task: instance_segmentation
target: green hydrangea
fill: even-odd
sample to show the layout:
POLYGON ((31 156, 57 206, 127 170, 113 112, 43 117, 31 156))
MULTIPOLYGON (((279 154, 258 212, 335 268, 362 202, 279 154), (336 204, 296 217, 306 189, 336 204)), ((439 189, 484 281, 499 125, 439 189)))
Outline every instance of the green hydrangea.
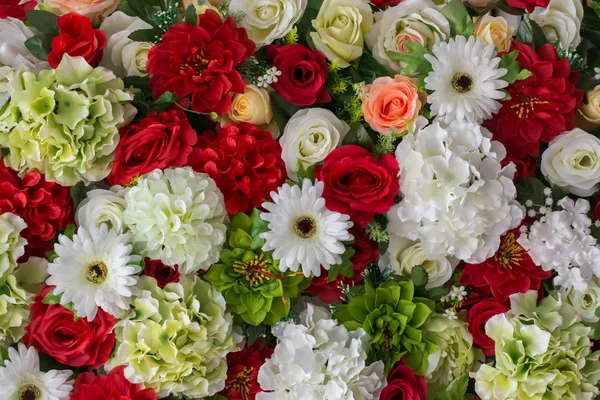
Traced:
POLYGON ((530 291, 524 294, 515 294, 511 296, 511 310, 507 313, 493 316, 486 325, 486 334, 495 341, 496 365, 483 365, 473 376, 476 380, 475 389, 481 400, 527 399, 562 400, 577 399, 594 399, 599 393, 597 386, 600 376, 600 352, 591 352, 591 340, 592 330, 580 321, 574 309, 562 298, 562 294, 556 293, 545 298, 537 305, 537 291, 530 291))
POLYGON ((225 311, 224 297, 209 284, 196 277, 184 279, 181 283, 171 283, 160 289, 153 278, 142 276, 137 285, 141 293, 133 300, 133 308, 129 316, 119 323, 115 329, 117 341, 113 357, 108 364, 109 368, 125 364, 125 375, 132 383, 141 383, 156 390, 159 398, 165 397, 171 394, 182 395, 192 398, 201 398, 215 394, 224 388, 227 368, 225 357, 235 346, 241 340, 241 336, 232 331, 232 315, 225 311))
POLYGON ((26 228, 26 224, 22 218, 11 213, 5 213, 0 215, 0 283, 4 282, 6 278, 17 267, 17 261, 24 253, 24 248, 27 242, 25 239, 20 236, 20 232, 26 228))
POLYGON ((434 302, 430 299, 414 297, 414 284, 410 281, 387 281, 375 288, 367 279, 364 293, 352 297, 348 304, 339 306, 334 309, 334 317, 349 330, 363 328, 372 339, 368 352, 370 362, 383 359, 387 373, 403 356, 408 366, 418 374, 423 375, 427 368, 427 357, 436 350, 437 346, 423 330, 423 326, 433 310, 434 302))
POLYGON ((220 262, 211 266, 205 278, 218 290, 222 292, 227 304, 227 310, 239 316, 246 322, 252 325, 258 325, 263 322, 270 325, 274 324, 289 313, 291 305, 298 297, 301 289, 307 287, 310 281, 304 278, 304 274, 291 272, 283 273, 278 269, 278 261, 273 259, 270 253, 266 253, 261 250, 263 240, 258 237, 257 232, 252 237, 252 219, 245 214, 239 213, 232 217, 231 223, 227 231, 227 242, 230 247, 221 251, 220 262))
POLYGON ((30 322, 30 306, 33 301, 33 295, 22 289, 17 283, 16 278, 12 275, 8 275, 3 284, 0 284, 0 347, 7 347, 14 343, 18 342, 25 334, 24 328, 30 322))
POLYGON ((102 68, 93 68, 82 58, 65 55, 56 70, 43 70, 38 74, 22 69, 13 72, 9 78, 8 91, 11 98, 0 111, 0 146, 8 148, 10 152, 5 161, 7 165, 24 173, 34 169, 45 174, 45 178, 69 187, 80 181, 89 182, 98 181, 106 177, 110 172, 115 150, 119 140, 118 128, 130 122, 135 114, 135 109, 130 103, 134 95, 124 89, 124 83, 109 70, 102 68))

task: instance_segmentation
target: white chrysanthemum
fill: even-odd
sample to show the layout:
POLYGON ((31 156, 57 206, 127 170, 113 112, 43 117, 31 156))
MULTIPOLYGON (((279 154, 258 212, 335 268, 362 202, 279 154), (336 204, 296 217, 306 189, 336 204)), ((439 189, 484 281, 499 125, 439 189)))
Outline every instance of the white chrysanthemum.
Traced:
POLYGON ((291 186, 286 183, 279 189, 278 193, 271 192, 272 202, 265 202, 262 207, 269 212, 260 214, 262 219, 269 222, 268 226, 270 230, 260 235, 267 240, 262 249, 266 251, 275 250, 273 254, 274 259, 280 260, 279 267, 281 271, 297 271, 301 267, 305 276, 320 276, 322 267, 328 270, 332 266, 342 262, 341 256, 344 252, 345 248, 342 242, 352 240, 353 236, 347 230, 352 227, 353 223, 349 221, 349 216, 328 210, 322 197, 324 185, 321 181, 314 184, 306 178, 301 187, 295 185, 291 186))
POLYGON ((500 109, 501 105, 498 100, 505 97, 505 93, 500 90, 509 84, 501 79, 508 71, 504 68, 498 68, 500 61, 494 45, 486 44, 482 39, 471 36, 468 40, 462 35, 436 45, 432 49, 433 55, 427 54, 423 56, 431 63, 433 71, 425 78, 425 88, 434 92, 427 97, 427 101, 431 104, 431 114, 444 119, 447 124, 453 121, 475 122, 479 123, 489 118, 500 109))
POLYGON ((130 307, 133 286, 137 283, 137 274, 142 268, 132 263, 139 261, 140 257, 136 255, 131 255, 130 234, 119 234, 113 230, 109 230, 104 223, 99 228, 95 226, 80 227, 72 240, 64 235, 59 236, 59 244, 55 244, 55 251, 58 256, 48 267, 49 277, 46 284, 56 286, 53 293, 61 295, 61 304, 65 305, 72 302, 78 316, 85 317, 90 321, 94 319, 99 308, 118 318, 130 307))
POLYGON ((26 224, 22 218, 11 213, 5 213, 0 215, 0 281, 2 281, 6 274, 10 273, 17 267, 17 261, 24 253, 24 248, 27 243, 26 239, 22 238, 19 233, 26 228, 26 224))
POLYGON ((386 382, 382 360, 366 366, 366 350, 369 345, 369 337, 361 328, 350 332, 342 325, 333 320, 327 310, 308 304, 307 309, 300 316, 300 324, 280 323, 274 326, 273 333, 278 339, 278 343, 271 358, 267 360, 259 370, 258 381, 263 390, 271 391, 257 394, 256 400, 366 400, 377 399, 386 382))
POLYGON ((72 376, 72 371, 64 370, 59 371, 55 370, 44 372, 40 371, 38 352, 32 347, 28 348, 23 344, 19 344, 18 349, 10 348, 8 350, 9 359, 5 360, 5 366, 0 366, 0 398, 4 400, 68 400, 73 387, 72 382, 68 380, 72 376))
POLYGON ((136 186, 131 188, 125 197, 127 207, 123 215, 125 224, 133 232, 134 248, 144 256, 163 261, 166 265, 178 265, 181 271, 186 274, 192 273, 202 269, 206 270, 219 259, 220 252, 225 240, 227 216, 223 196, 213 180, 206 174, 194 172, 190 167, 184 168, 171 168, 164 171, 156 170, 142 177, 136 186))
POLYGON ((502 169, 501 162, 506 153, 503 144, 491 140, 491 133, 477 124, 455 122, 447 126, 434 123, 403 139, 395 152, 401 169, 400 182, 402 201, 388 213, 388 232, 393 235, 402 236, 414 241, 420 241, 422 249, 430 260, 450 256, 471 263, 480 263, 494 254, 500 245, 500 238, 507 230, 517 227, 523 217, 523 210, 516 200, 516 189, 512 179, 516 168, 512 163, 502 169))
POLYGON ((91 225, 98 226, 104 223, 107 224, 108 228, 114 230, 118 233, 122 233, 124 229, 123 216, 127 204, 124 198, 129 189, 118 186, 113 186, 110 190, 100 189, 92 190, 86 193, 86 198, 79 205, 75 214, 75 219, 78 225, 86 227, 91 225))

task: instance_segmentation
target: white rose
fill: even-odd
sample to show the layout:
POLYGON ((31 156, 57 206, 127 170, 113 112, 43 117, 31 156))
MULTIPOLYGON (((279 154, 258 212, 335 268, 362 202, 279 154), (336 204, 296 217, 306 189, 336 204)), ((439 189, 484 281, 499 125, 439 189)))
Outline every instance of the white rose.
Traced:
POLYGON ((499 52, 508 51, 511 45, 511 39, 515 30, 510 26, 505 18, 500 16, 496 17, 485 15, 478 20, 474 27, 474 36, 481 38, 486 44, 492 44, 496 46, 499 52))
POLYGON ((426 48, 430 49, 436 44, 449 38, 450 34, 450 26, 448 20, 439 12, 432 0, 405 0, 399 4, 375 15, 376 22, 373 28, 365 37, 367 45, 376 60, 392 73, 400 73, 405 66, 404 64, 390 59, 385 51, 406 52, 405 42, 416 42, 421 44, 426 48))
POLYGON ((79 205, 75 214, 75 219, 78 225, 86 227, 93 226, 99 226, 103 223, 107 224, 108 228, 117 231, 119 234, 123 232, 124 227, 123 220, 123 213, 126 208, 127 204, 124 198, 129 189, 118 186, 114 186, 109 190, 97 189, 87 192, 87 196, 79 205))
POLYGON ((572 131, 563 133, 552 141, 546 151, 542 154, 541 171, 550 182, 563 188, 573 194, 584 197, 590 196, 598 191, 600 180, 600 139, 576 127, 572 131))
POLYGON ((239 24, 247 30, 250 38, 256 43, 258 47, 266 45, 286 35, 301 18, 307 6, 307 0, 231 0, 229 7, 229 13, 243 13, 243 17, 239 24))
POLYGON ((569 301, 575 310, 584 321, 591 323, 597 322, 600 318, 595 315, 595 311, 600 305, 600 288, 595 277, 586 281, 588 285, 586 290, 580 292, 571 287, 568 292, 567 297, 569 301))
POLYGON ((349 125, 335 116, 331 111, 321 108, 300 109, 287 123, 280 141, 282 149, 282 158, 286 165, 288 176, 293 180, 297 179, 296 169, 298 161, 305 167, 321 162, 332 151, 341 144, 343 139, 350 129, 349 125))
POLYGON ((116 76, 123 78, 129 76, 147 76, 146 65, 148 57, 148 53, 153 44, 149 42, 139 42, 129 39, 130 34, 138 30, 149 29, 153 27, 137 17, 131 17, 119 11, 111 15, 101 24, 100 28, 106 35, 108 39, 102 60, 100 65, 109 69, 114 72, 116 76))
POLYGON ((536 7, 534 11, 531 15, 531 19, 537 23, 542 29, 548 41, 552 43, 559 42, 564 49, 575 50, 581 41, 580 32, 584 12, 581 0, 551 0, 546 8, 540 7, 536 7))

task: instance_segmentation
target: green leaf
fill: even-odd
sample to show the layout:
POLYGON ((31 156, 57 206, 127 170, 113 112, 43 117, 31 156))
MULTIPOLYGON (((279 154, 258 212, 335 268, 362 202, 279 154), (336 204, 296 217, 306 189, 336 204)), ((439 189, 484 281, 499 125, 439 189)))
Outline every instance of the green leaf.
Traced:
POLYGON ((71 240, 76 232, 77 228, 74 224, 69 224, 64 231, 63 234, 69 238, 71 240))
POLYGON ((596 327, 595 327, 593 336, 595 340, 600 340, 600 323, 597 323, 596 327))
POLYGON ((279 94, 275 92, 271 92, 270 96, 271 100, 271 106, 273 113, 274 119, 281 133, 283 133, 285 127, 290 118, 298 111, 303 108, 298 106, 297 106, 282 98, 279 94))
POLYGON ((147 88, 149 84, 150 77, 148 76, 142 77, 137 76, 133 76, 129 77, 123 78, 124 84, 127 87, 133 86, 133 87, 142 89, 143 88, 147 88))
POLYGON ((79 205, 86 197, 87 192, 96 189, 96 185, 92 183, 86 186, 83 182, 78 182, 75 186, 71 187, 70 192, 73 202, 75 211, 79 205))
POLYGON ((407 63, 406 67, 402 70, 402 74, 408 76, 412 76, 420 74, 426 74, 432 71, 431 63, 423 57, 426 54, 432 54, 430 50, 426 49, 422 44, 415 42, 405 42, 404 44, 408 51, 406 52, 397 52, 389 50, 386 52, 392 60, 407 63))
POLYGON ((540 48, 544 44, 548 43, 542 29, 536 22, 532 20, 526 15, 521 22, 517 30, 516 35, 516 39, 521 42, 532 46, 536 50, 540 48))
POLYGON ((511 84, 517 80, 525 79, 531 76, 531 72, 525 69, 521 70, 520 64, 517 60, 519 53, 518 49, 513 51, 502 56, 500 61, 499 68, 506 68, 507 72, 501 79, 505 80, 509 84, 511 84))
MULTIPOLYGON (((137 16, 144 21, 148 23, 156 28, 159 28, 159 22, 155 15, 156 11, 154 7, 146 0, 128 0, 128 5, 135 14, 137 16)), ((136 40, 135 38, 131 40, 136 40)))
POLYGON ((160 29, 154 28, 150 28, 152 29, 147 29, 137 30, 133 32, 129 35, 129 39, 139 42, 150 42, 154 43, 159 40, 163 33, 160 29))
POLYGON ((59 35, 59 31, 57 23, 58 16, 51 12, 39 10, 26 10, 27 23, 28 22, 41 33, 51 33, 55 35, 59 35))
POLYGON ((412 268, 411 273, 411 279, 416 289, 417 288, 424 288, 428 281, 428 277, 426 272, 422 266, 417 266, 412 268))
POLYGON ((198 22, 198 17, 195 5, 192 3, 191 5, 190 3, 186 9, 185 16, 185 21, 195 26, 197 26, 198 22))
POLYGON ((54 289, 51 289, 46 295, 43 299, 42 302, 44 304, 51 305, 56 304, 60 304, 61 295, 58 295, 54 294, 54 289))
POLYGON ((51 51, 51 45, 54 38, 56 34, 50 33, 43 33, 38 35, 37 35, 30 38, 25 41, 25 45, 28 50, 37 58, 44 61, 48 61, 48 56, 51 51))
POLYGON ((526 200, 531 200, 536 205, 541 206, 545 204, 546 197, 543 190, 547 187, 543 182, 536 178, 530 177, 520 177, 515 181, 515 185, 517 190, 517 199, 520 204, 525 204, 526 200))
POLYGON ((250 217, 251 221, 250 234, 253 238, 258 237, 262 233, 269 231, 268 225, 268 221, 266 221, 260 218, 261 211, 257 209, 254 209, 250 217))
POLYGON ((453 0, 441 10, 441 14, 444 15, 450 24, 451 32, 452 36, 472 36, 474 27, 473 21, 463 3, 459 0, 453 0))
POLYGON ((247 338, 246 346, 251 346, 261 337, 265 337, 270 331, 270 327, 264 324, 256 326, 250 325, 245 323, 243 326, 244 333, 247 338))
POLYGON ((314 181, 314 176, 316 165, 317 164, 313 164, 305 168, 301 160, 298 160, 297 163, 296 171, 298 178, 298 182, 301 183, 305 180, 303 179, 308 179, 312 181, 314 181))
POLYGON ((354 122, 351 126, 350 130, 343 139, 342 144, 354 144, 362 147, 367 149, 371 151, 373 148, 373 141, 371 137, 365 127, 359 122, 354 122))
POLYGON ((342 255, 342 261, 340 264, 332 265, 328 273, 327 282, 333 282, 340 274, 347 278, 351 278, 355 276, 354 275, 353 265, 350 259, 355 253, 355 249, 350 246, 346 246, 345 252, 342 255))
POLYGON ((365 51, 360 58, 358 63, 357 70, 362 80, 368 83, 372 83, 375 78, 389 75, 388 71, 384 68, 382 64, 377 61, 371 54, 365 51))

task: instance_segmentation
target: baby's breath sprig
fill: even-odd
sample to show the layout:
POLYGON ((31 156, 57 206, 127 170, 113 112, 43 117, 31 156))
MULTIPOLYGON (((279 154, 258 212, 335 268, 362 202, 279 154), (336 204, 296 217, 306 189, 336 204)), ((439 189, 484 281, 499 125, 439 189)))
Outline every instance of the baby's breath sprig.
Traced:
POLYGON ((378 243, 385 242, 389 241, 389 235, 384 228, 382 228, 380 224, 373 219, 365 228, 365 232, 366 232, 370 239, 378 243))
POLYGON ((395 150, 397 145, 398 138, 395 130, 391 128, 387 135, 380 135, 378 139, 378 143, 375 144, 373 151, 374 155, 378 157, 388 154, 392 154, 395 150))
POLYGON ((575 52, 571 52, 568 48, 564 48, 560 42, 557 42, 555 45, 557 52, 558 58, 567 58, 569 62, 572 71, 582 71, 586 69, 586 60, 581 56, 575 52))
POLYGON ((440 302, 448 304, 444 312, 444 316, 450 319, 458 319, 457 309, 461 307, 468 294, 464 286, 452 286, 450 290, 447 295, 443 296, 440 300, 440 302))
POLYGON ((166 9, 159 10, 155 14, 156 19, 158 22, 158 26, 163 32, 167 32, 173 24, 179 22, 178 12, 177 11, 177 7, 172 4, 166 9))
POLYGON ((238 67, 238 71, 252 83, 260 87, 268 87, 271 83, 277 82, 278 78, 281 74, 275 67, 271 67, 264 61, 259 59, 255 56, 252 56, 247 59, 238 67))

